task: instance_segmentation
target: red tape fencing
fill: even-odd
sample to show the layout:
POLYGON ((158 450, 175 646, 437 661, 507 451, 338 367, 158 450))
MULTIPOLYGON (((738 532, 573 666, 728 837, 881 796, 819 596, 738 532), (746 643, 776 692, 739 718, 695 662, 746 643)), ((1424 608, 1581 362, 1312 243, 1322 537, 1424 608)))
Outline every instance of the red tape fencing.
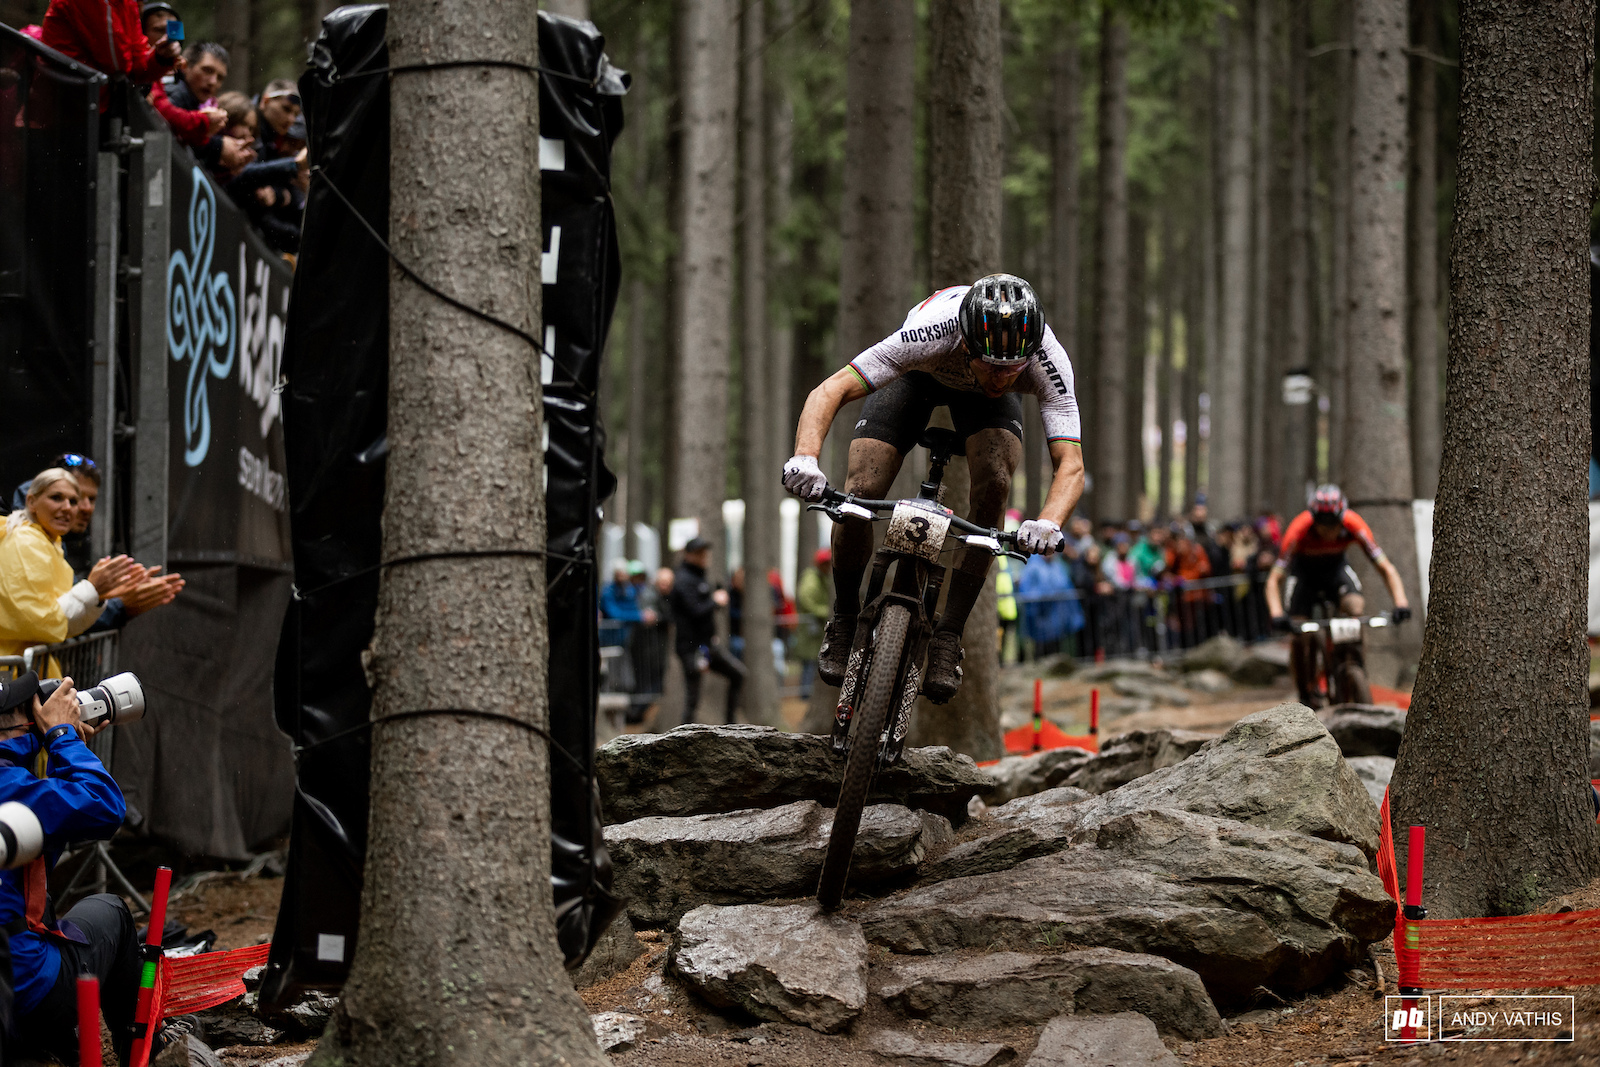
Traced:
MULTIPOLYGON (((1401 990, 1428 988, 1476 990, 1495 988, 1559 987, 1600 984, 1600 909, 1540 915, 1452 919, 1407 918, 1401 905, 1387 793, 1381 807, 1381 839, 1377 866, 1386 889, 1396 901, 1395 949, 1401 990)), ((1420 858, 1415 871, 1408 869, 1408 885, 1413 879, 1420 888, 1420 858)))

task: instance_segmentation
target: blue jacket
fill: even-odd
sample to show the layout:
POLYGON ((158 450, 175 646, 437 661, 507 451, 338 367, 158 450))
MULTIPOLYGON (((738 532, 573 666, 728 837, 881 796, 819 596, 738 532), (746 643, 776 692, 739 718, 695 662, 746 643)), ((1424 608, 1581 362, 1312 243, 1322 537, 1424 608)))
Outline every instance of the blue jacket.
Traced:
MULTIPOLYGON (((117 783, 74 730, 49 743, 47 778, 39 779, 29 770, 41 745, 40 739, 33 734, 0 743, 0 802, 17 801, 29 807, 39 819, 44 833, 45 858, 52 868, 68 843, 109 839, 121 825, 127 808, 117 783)), ((15 984, 15 1004, 18 1014, 32 1011, 55 984, 60 966, 59 948, 32 932, 13 936, 10 941, 15 984)), ((24 868, 0 871, 0 925, 8 924, 25 914, 24 868)))
POLYGON ((605 618, 633 623, 640 622, 642 617, 637 590, 632 583, 620 584, 613 580, 602 588, 600 600, 601 612, 605 618))

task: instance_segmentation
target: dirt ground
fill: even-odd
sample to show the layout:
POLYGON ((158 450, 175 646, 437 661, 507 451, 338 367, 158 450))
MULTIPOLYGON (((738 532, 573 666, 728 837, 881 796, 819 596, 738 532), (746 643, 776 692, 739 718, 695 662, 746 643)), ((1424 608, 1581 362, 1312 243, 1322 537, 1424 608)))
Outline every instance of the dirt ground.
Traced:
MULTIPOLYGON (((1357 1067, 1368 1064, 1408 1067, 1600 1063, 1600 987, 1499 992, 1568 992, 1577 996, 1576 1040, 1568 1043, 1433 1044, 1406 1046, 1384 1042, 1384 993, 1393 994, 1396 970, 1390 943, 1373 947, 1373 964, 1349 972, 1325 988, 1285 1001, 1270 996, 1229 1020, 1229 1034, 1205 1041, 1167 1040, 1168 1047, 1186 1067, 1357 1067)), ((649 1027, 639 1048, 610 1058, 619 1067, 878 1067, 886 1061, 865 1047, 872 1034, 885 1028, 906 1031, 928 1041, 1003 1043, 1013 1051, 1012 1063, 1024 1065, 1038 1038, 1038 1026, 990 1032, 952 1031, 896 1016, 871 997, 866 1014, 844 1035, 828 1036, 800 1027, 751 1019, 728 1020, 666 973, 669 934, 643 930, 638 936, 646 952, 626 971, 580 992, 589 1012, 618 1011, 645 1017, 649 1027)), ((1191 705, 1120 712, 1110 683, 1048 678, 1043 682, 1046 713, 1069 734, 1087 733, 1090 689, 1102 691, 1102 737, 1138 728, 1171 727, 1220 733, 1239 718, 1293 697, 1289 686, 1235 690, 1219 695, 1193 694, 1191 705)), ((279 878, 261 877, 243 881, 227 877, 202 883, 175 902, 173 915, 195 930, 214 929, 221 949, 256 944, 270 936, 283 882, 279 878)), ((308 1044, 222 1049, 223 1062, 257 1067, 294 1063, 312 1047, 308 1044)), ((1026 715, 1031 706, 1032 676, 1025 668, 1009 668, 1003 687, 1003 709, 1009 722, 1026 715)), ((1599 882, 1548 907, 1600 908, 1599 882)), ((804 704, 795 699, 785 704, 786 717, 798 722, 804 704)))

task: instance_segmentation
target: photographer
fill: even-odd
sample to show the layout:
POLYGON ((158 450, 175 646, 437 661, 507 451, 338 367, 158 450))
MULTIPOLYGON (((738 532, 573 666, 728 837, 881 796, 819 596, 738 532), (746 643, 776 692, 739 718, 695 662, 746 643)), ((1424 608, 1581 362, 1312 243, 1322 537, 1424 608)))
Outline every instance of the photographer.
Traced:
POLYGON ((21 1054, 77 1063, 75 978, 87 972, 100 980, 101 1006, 120 1060, 126 1064, 131 1043, 140 961, 134 921, 122 898, 109 894, 89 896, 58 920, 46 889, 49 870, 68 843, 109 839, 121 825, 126 805, 116 782, 84 742, 94 732, 83 726, 75 689, 69 678, 42 704, 38 698, 38 679, 31 673, 0 685, 0 802, 17 801, 33 809, 43 829, 45 854, 24 867, 0 872, 0 921, 10 936, 15 995, 14 1037, 21 1054))

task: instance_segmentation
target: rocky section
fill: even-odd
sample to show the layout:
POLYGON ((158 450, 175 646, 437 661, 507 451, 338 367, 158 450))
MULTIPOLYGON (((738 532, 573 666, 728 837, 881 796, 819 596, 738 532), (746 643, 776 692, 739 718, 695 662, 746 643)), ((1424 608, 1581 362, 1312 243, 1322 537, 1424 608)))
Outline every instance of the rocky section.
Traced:
POLYGON ((1000 1067, 1013 1061, 1016 1055, 1011 1046, 1000 1043, 934 1042, 903 1031, 883 1030, 866 1036, 864 1046, 895 1064, 910 1067, 1000 1067))
POLYGON ((871 977, 877 994, 896 1012, 949 1028, 982 1029, 1037 1025, 1039 1020, 1062 1014, 1137 1011, 1150 1019, 1163 1032, 1190 1038, 1213 1037, 1223 1032, 1220 1018, 1197 973, 1161 957, 1102 948, 1046 954, 1003 952, 963 957, 931 956, 897 958, 873 970, 871 977))
POLYGON ((735 1008, 764 1019, 794 1022, 827 1033, 837 1033, 863 1012, 867 997, 866 977, 868 949, 860 928, 854 922, 823 914, 816 904, 782 906, 699 907, 684 916, 674 935, 671 968, 712 1005, 735 1008))
POLYGON ((1155 703, 1181 707, 1189 706, 1193 699, 1190 692, 1162 676, 1125 675, 1116 678, 1111 682, 1114 692, 1127 697, 1149 700, 1155 703))
MULTIPOLYGON (((732 801, 742 808, 772 808, 807 799, 831 806, 837 799, 844 764, 832 755, 827 737, 741 724, 724 726, 689 724, 663 734, 621 735, 596 751, 596 770, 608 823, 621 823, 648 816, 689 816, 727 811, 732 801)), ((940 814, 957 825, 965 819, 969 800, 993 788, 993 779, 965 756, 940 747, 906 749, 901 761, 878 776, 871 800, 897 803, 940 814)))
POLYGON ((1062 785, 1070 775, 1093 758, 1091 753, 1074 746, 1042 751, 1025 756, 1006 756, 993 765, 984 768, 998 783, 982 798, 988 805, 999 805, 1020 797, 1028 796, 1062 785))
POLYGON ((1104 740, 1097 755, 1079 765, 1065 780, 1066 784, 1097 794, 1104 793, 1159 769, 1177 764, 1196 752, 1205 743, 1217 735, 1174 729, 1133 730, 1104 740))
POLYGON ((1234 687, 1231 679, 1222 671, 1209 668, 1202 668, 1183 675, 1182 683, 1185 687, 1197 692, 1208 694, 1218 694, 1230 691, 1234 687))
POLYGON ((1243 718, 1221 737, 1206 742, 1191 756, 1091 799, 1059 788, 997 806, 967 831, 968 837, 919 871, 922 881, 997 871, 1067 847, 1090 829, 1124 813, 1152 809, 1189 811, 1356 845, 1372 857, 1380 839, 1377 814, 1362 783, 1313 713, 1302 705, 1287 704, 1243 718))
POLYGON ((629 916, 625 913, 614 918, 573 978, 575 988, 582 989, 605 980, 626 969, 645 950, 637 938, 629 916))
POLYGON ((1140 1015, 1131 1012, 1099 1017, 1061 1017, 1051 1020, 1041 1034, 1035 1050, 1026 1062, 1027 1067, 1179 1067, 1180 1062, 1162 1043, 1154 1026, 1140 1015))
POLYGON ((1395 760, 1385 756, 1348 757, 1346 761, 1354 770, 1376 805, 1381 806, 1392 776, 1395 760))
POLYGON ((1247 654, 1245 646, 1231 635, 1221 634, 1208 639, 1183 653, 1178 665, 1180 670, 1187 672, 1207 670, 1228 674, 1243 661, 1247 654))
POLYGON ((1343 704, 1324 710, 1319 716, 1343 753, 1347 757, 1374 756, 1397 757, 1405 725, 1406 713, 1396 708, 1371 705, 1343 704))
MULTIPOLYGON (((626 901, 630 916, 644 924, 669 924, 699 905, 740 903, 808 895, 814 892, 832 828, 832 810, 807 799, 775 808, 682 817, 648 817, 604 828, 615 871, 615 892, 626 901)), ((953 835, 949 823, 940 816, 885 803, 865 809, 849 876, 854 887, 913 874, 930 849, 947 843, 953 835)))
POLYGON ((1383 939, 1392 929, 1393 905, 1359 849, 1290 832, 1246 825, 1231 820, 1179 811, 1141 811, 1116 816, 1082 833, 1071 847, 1007 870, 937 883, 868 906, 859 916, 869 939, 898 953, 927 954, 974 948, 1027 950, 1046 937, 1058 943, 1160 955, 1197 972, 1217 1003, 1236 1003, 1260 986, 1291 992, 1305 990, 1364 958, 1365 944, 1383 939))
POLYGON ((621 1053, 635 1049, 645 1034, 648 1025, 646 1020, 636 1015, 619 1012, 603 1012, 591 1016, 591 1021, 597 1041, 602 1052, 609 1053, 621 1053))

